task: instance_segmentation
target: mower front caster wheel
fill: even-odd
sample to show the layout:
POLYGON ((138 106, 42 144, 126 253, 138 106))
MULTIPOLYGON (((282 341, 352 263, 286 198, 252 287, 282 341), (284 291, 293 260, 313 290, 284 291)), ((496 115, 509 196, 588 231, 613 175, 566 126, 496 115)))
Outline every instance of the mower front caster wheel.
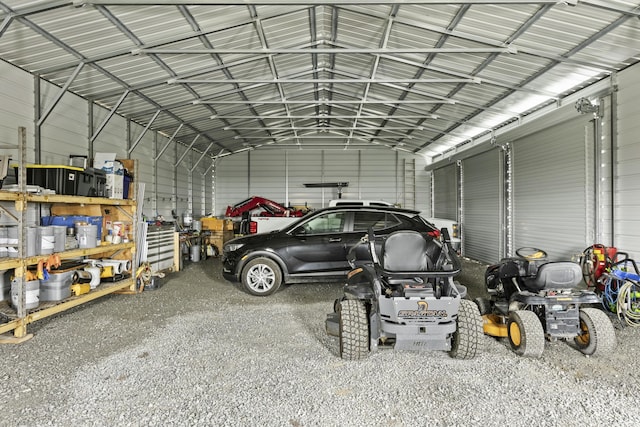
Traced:
POLYGON ((535 313, 525 310, 518 310, 509 313, 507 328, 509 342, 512 349, 515 353, 521 356, 532 357, 536 358, 541 356, 544 350, 545 342, 544 331, 541 322, 535 313))

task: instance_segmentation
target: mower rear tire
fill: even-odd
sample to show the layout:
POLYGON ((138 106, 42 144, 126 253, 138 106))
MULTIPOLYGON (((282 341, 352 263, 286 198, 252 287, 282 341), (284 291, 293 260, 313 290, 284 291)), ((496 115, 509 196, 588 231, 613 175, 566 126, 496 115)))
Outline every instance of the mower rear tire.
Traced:
POLYGON ((534 312, 526 310, 517 310, 509 313, 509 317, 507 323, 507 329, 509 342, 513 351, 520 356, 531 357, 536 358, 541 356, 544 350, 545 342, 544 331, 541 322, 534 312))
POLYGON ((577 347, 583 354, 588 355, 600 356, 610 354, 614 349, 616 345, 616 341, 615 330, 608 316, 601 310, 594 308, 584 308, 579 311, 580 327, 580 333, 574 340, 577 347))
POLYGON ((460 303, 457 320, 457 326, 456 331, 453 335, 451 349, 449 353, 451 357, 459 359, 468 359, 473 358, 479 354, 481 350, 481 345, 483 338, 483 322, 477 307, 475 303, 469 300, 462 299, 460 303))
POLYGON ((369 325, 366 306, 363 301, 355 299, 347 299, 340 302, 339 310, 339 332, 340 354, 341 358, 348 360, 358 360, 366 358, 369 353, 369 325))

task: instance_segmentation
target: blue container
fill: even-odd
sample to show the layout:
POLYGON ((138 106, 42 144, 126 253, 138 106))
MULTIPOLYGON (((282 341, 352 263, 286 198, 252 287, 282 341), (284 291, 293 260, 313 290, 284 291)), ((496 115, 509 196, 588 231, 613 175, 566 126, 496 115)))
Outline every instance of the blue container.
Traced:
POLYGON ((41 225, 45 226, 54 225, 63 225, 69 228, 75 228, 75 224, 79 222, 85 223, 89 225, 97 225, 97 238, 102 239, 102 228, 103 216, 75 216, 45 216, 41 218, 41 225))

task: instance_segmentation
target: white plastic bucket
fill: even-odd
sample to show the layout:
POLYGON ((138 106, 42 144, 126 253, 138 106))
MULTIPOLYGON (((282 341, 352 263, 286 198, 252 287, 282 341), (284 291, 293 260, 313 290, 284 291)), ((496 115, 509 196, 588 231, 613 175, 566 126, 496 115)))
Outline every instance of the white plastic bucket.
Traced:
MULTIPOLYGON (((39 304, 39 300, 40 280, 34 280, 32 281, 28 281, 24 283, 25 291, 25 309, 31 309, 36 308, 39 304)), ((19 291, 18 280, 13 279, 11 286, 11 301, 14 308, 17 308, 18 304, 19 296, 19 291)))
POLYGON ((55 225, 51 227, 53 227, 54 233, 54 252, 62 252, 65 250, 66 242, 67 227, 63 225, 55 225))
POLYGON ((19 242, 18 231, 18 226, 11 226, 7 228, 6 248, 7 246, 7 255, 12 258, 18 258, 18 246, 19 242))
POLYGON ((38 238, 39 240, 38 227, 36 226, 27 227, 27 237, 26 252, 26 256, 31 257, 39 254, 40 249, 39 248, 39 243, 38 238))
POLYGON ((54 243, 55 238, 53 226, 40 226, 38 228, 40 247, 40 251, 39 251, 41 255, 48 254, 52 254, 55 248, 54 243))

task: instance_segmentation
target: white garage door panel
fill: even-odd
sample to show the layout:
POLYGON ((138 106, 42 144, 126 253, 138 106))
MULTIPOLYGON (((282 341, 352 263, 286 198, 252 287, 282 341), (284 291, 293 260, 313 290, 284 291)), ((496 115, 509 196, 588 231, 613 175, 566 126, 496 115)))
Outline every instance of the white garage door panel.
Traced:
POLYGON ((614 245, 627 252, 635 259, 640 259, 640 172, 639 168, 640 160, 640 109, 640 81, 638 77, 640 66, 636 65, 618 74, 618 83, 621 90, 617 94, 617 124, 618 134, 616 139, 617 161, 615 168, 615 202, 614 245))
MULTIPOLYGON (((587 231, 593 227, 593 212, 589 212, 587 198, 593 198, 593 184, 589 179, 593 163, 585 148, 585 130, 589 129, 589 115, 584 115, 513 142, 513 249, 528 246, 538 247, 548 252, 551 259, 569 259, 591 244, 587 231)), ((588 141, 588 150, 593 151, 593 141, 588 141)))
POLYGON ((457 195, 458 191, 457 174, 456 165, 451 165, 438 169, 434 170, 433 177, 433 216, 437 218, 441 218, 457 220, 457 195))
POLYGON ((500 151, 492 150, 485 153, 463 160, 463 220, 462 226, 463 232, 463 254, 470 258, 489 263, 495 263, 502 257, 501 232, 501 220, 502 216, 501 191, 503 169, 501 165, 502 157, 500 151))

